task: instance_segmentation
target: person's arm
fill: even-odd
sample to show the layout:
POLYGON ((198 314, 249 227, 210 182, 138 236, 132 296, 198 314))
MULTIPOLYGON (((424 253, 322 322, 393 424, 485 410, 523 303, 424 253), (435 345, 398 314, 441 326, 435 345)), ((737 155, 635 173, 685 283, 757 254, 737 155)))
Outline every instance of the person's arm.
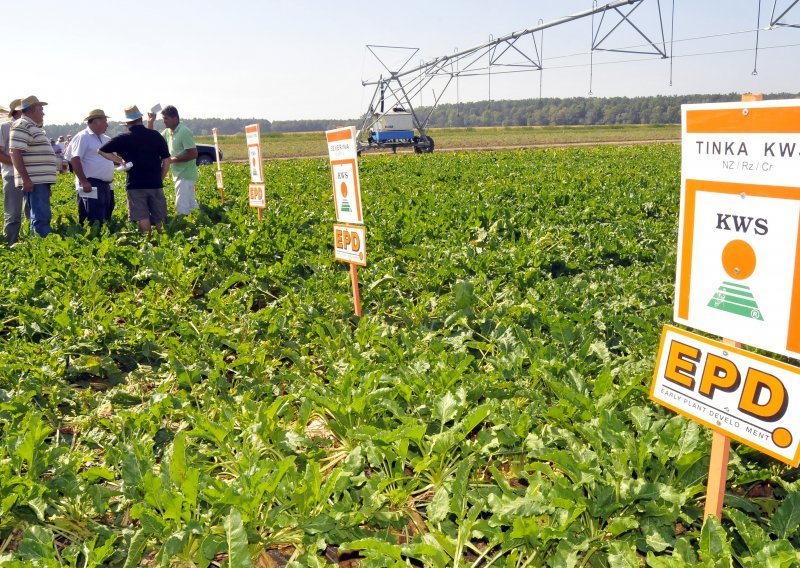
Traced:
POLYGON ((103 157, 119 165, 125 165, 125 160, 116 154, 102 151, 98 148, 97 153, 103 157))
POLYGON ((168 160, 172 163, 187 162, 196 159, 198 154, 196 147, 194 148, 187 148, 184 152, 177 156, 172 157, 168 160))
POLYGON ((166 158, 162 160, 162 167, 161 176, 162 180, 164 180, 168 174, 170 170, 171 158, 166 158))
POLYGON ((0 148, 0 163, 2 163, 8 165, 13 165, 12 161, 11 156, 2 150, 0 148))
POLYGON ((75 174, 80 184, 83 191, 88 193, 92 191, 92 187, 83 170, 81 162, 79 157, 75 156, 70 161, 71 166, 72 164, 74 174, 75 174))
POLYGON ((152 112, 148 112, 148 116, 146 126, 149 130, 154 128, 154 123, 156 119, 156 114, 152 112))
POLYGON ((182 149, 184 150, 171 158, 171 162, 174 163, 188 162, 196 159, 198 154, 197 151, 193 136, 187 128, 181 127, 176 133, 173 143, 173 149, 182 149))
POLYGON ((13 166, 19 173, 23 181, 23 185, 22 187, 23 191, 29 193, 33 191, 33 184, 31 179, 24 164, 22 151, 16 148, 11 148, 11 157, 13 166))

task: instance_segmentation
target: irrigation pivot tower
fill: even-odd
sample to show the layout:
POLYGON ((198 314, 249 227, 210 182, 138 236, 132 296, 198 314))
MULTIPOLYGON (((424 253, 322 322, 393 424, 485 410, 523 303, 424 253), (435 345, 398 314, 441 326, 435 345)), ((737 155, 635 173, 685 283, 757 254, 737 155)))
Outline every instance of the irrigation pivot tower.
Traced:
POLYGON ((661 0, 619 0, 598 6, 596 0, 592 9, 544 23, 494 39, 474 47, 438 57, 414 67, 408 66, 418 52, 418 48, 376 45, 366 46, 383 68, 378 79, 362 81, 362 86, 375 86, 368 109, 359 122, 357 139, 359 152, 369 149, 411 147, 418 153, 428 153, 434 150, 434 140, 426 133, 426 127, 447 86, 460 77, 483 75, 491 76, 492 68, 500 68, 499 72, 542 71, 541 37, 537 44, 535 33, 587 17, 592 17, 592 33, 590 54, 596 51, 608 51, 649 55, 667 59, 663 21, 661 15, 661 0), (657 4, 660 40, 652 40, 633 20, 634 12, 647 1, 657 4), (436 78, 445 81, 438 94, 434 93, 434 102, 423 117, 415 110, 412 100, 436 78), (622 28, 634 31, 644 42, 636 48, 612 48, 607 45, 608 38, 622 28), (381 55, 388 50, 392 53, 404 52, 408 55, 398 68, 391 68, 381 55), (532 42, 521 43, 524 38, 531 38, 532 42), (595 15, 599 22, 595 26, 595 15))

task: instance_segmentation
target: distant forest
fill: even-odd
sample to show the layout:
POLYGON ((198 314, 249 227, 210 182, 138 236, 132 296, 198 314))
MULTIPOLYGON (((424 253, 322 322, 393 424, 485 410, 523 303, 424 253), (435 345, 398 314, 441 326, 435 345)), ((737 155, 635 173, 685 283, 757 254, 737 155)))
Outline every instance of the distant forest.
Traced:
MULTIPOLYGON (((484 101, 440 105, 433 113, 429 125, 433 127, 509 126, 592 125, 625 124, 667 124, 680 122, 680 104, 737 101, 741 99, 741 94, 726 94, 605 98, 587 97, 484 101)), ((209 118, 188 118, 181 120, 197 135, 210 135, 212 128, 216 127, 220 135, 241 134, 246 124, 260 123, 262 133, 312 132, 328 130, 340 126, 357 125, 359 119, 334 119, 269 121, 255 118, 231 119, 209 118)), ((75 133, 84 128, 83 124, 47 125, 46 129, 50 137, 75 133)), ((765 95, 765 99, 787 99, 800 97, 800 93, 774 93, 765 95)), ((113 135, 122 131, 121 125, 112 125, 108 134, 113 135)), ((422 107, 417 110, 424 116, 429 111, 429 107, 422 107)), ((157 124, 163 128, 159 119, 157 124)))

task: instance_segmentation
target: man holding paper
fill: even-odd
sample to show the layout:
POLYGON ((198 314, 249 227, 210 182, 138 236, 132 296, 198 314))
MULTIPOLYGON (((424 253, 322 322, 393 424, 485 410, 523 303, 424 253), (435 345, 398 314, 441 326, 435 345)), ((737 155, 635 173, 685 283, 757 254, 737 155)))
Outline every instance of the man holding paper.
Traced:
POLYGON ((103 223, 110 220, 115 203, 112 185, 114 176, 114 163, 97 154, 100 147, 111 140, 105 133, 108 127, 108 116, 100 109, 93 109, 85 119, 88 127, 76 135, 67 148, 65 157, 71 165, 76 177, 76 188, 79 220, 82 225, 85 221, 103 223))

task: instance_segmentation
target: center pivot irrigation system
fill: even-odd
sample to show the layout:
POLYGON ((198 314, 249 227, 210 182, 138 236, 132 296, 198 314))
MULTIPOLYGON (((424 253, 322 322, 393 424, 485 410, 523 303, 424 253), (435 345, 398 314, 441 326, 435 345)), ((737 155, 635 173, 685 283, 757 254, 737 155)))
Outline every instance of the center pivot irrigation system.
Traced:
MULTIPOLYGON (((590 95, 592 56, 594 52, 611 52, 643 55, 661 59, 672 58, 675 0, 671 3, 670 46, 668 54, 661 0, 619 0, 599 6, 595 0, 591 9, 545 23, 540 20, 536 26, 509 34, 473 47, 429 60, 415 67, 408 67, 418 52, 419 48, 381 45, 366 45, 367 49, 383 67, 378 79, 362 81, 362 86, 375 88, 367 110, 359 122, 357 133, 358 154, 365 150, 410 147, 417 153, 429 153, 434 151, 434 141, 426 129, 432 115, 447 88, 461 77, 488 75, 490 90, 492 69, 500 69, 495 73, 508 73, 543 70, 543 30, 588 17, 592 20, 590 59, 590 95), (435 80, 442 80, 443 84, 426 113, 419 114, 411 101, 435 80), (640 45, 629 47, 611 47, 609 38, 624 30, 642 40, 640 45), (634 18, 641 19, 640 6, 650 3, 658 13, 646 27, 657 27, 648 34, 643 30, 646 26, 634 18), (394 69, 387 59, 400 53, 402 61, 394 69), (541 34, 537 42, 536 32, 541 34)), ((786 16, 800 1, 792 0, 774 0, 772 12, 768 29, 800 26, 786 21, 786 16)), ((762 0, 758 0, 758 19, 760 24, 762 0)), ((758 34, 756 34, 756 62, 758 50, 758 34)))

